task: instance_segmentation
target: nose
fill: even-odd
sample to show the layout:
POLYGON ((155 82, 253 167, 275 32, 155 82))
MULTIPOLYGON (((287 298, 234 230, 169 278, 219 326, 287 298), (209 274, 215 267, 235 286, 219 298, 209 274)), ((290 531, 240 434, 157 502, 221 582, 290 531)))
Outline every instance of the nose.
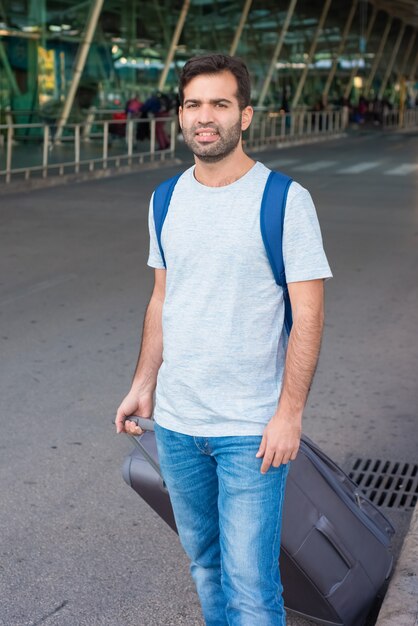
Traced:
POLYGON ((207 103, 203 103, 199 108, 198 123, 202 125, 213 123, 213 109, 211 105, 207 103))

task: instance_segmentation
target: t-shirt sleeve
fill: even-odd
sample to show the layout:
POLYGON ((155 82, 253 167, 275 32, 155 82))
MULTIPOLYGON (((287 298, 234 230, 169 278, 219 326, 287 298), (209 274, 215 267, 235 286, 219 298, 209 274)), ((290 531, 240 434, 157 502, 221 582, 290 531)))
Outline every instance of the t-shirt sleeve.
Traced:
POLYGON ((283 238, 283 254, 287 283, 311 280, 332 278, 332 274, 323 246, 321 233, 315 207, 309 192, 297 183, 292 183, 289 191, 285 215, 283 238))
POLYGON ((149 214, 148 219, 150 242, 149 254, 147 264, 151 267, 158 269, 165 269, 164 263, 161 254, 158 243, 155 226, 154 220, 153 209, 153 199, 154 195, 152 195, 149 207, 149 214))

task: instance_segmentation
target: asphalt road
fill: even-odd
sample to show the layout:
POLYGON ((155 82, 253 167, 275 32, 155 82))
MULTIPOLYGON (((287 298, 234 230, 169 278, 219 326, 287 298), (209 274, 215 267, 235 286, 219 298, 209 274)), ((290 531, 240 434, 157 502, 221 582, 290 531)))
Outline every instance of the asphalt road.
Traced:
MULTIPOLYGON (((152 271, 146 268, 148 246, 147 223, 148 199, 155 185, 175 171, 164 167, 156 171, 2 197, 0 212, 0 344, 1 358, 0 399, 0 626, 202 626, 199 605, 177 537, 123 482, 120 469, 131 444, 125 436, 115 436, 111 423, 117 405, 129 386, 137 355, 143 316, 152 286, 152 271)), ((372 133, 326 143, 258 153, 256 158, 287 172, 312 191, 335 278, 327 283, 327 319, 321 359, 305 416, 305 432, 348 470, 356 457, 417 462, 417 357, 418 298, 416 270, 418 266, 417 135, 372 133)), ((384 509, 398 526, 396 554, 411 513, 384 509)), ((290 616, 288 626, 307 625, 307 621, 290 616)))

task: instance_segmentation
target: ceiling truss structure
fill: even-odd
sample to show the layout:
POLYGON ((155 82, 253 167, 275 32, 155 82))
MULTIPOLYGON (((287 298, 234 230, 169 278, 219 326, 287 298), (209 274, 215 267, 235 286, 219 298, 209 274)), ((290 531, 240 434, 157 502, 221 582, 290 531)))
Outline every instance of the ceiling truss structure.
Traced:
MULTIPOLYGON (((323 25, 319 28, 325 0, 262 0, 191 0, 184 15, 184 0, 105 0, 95 34, 96 43, 119 48, 124 57, 145 57, 159 60, 163 66, 168 56, 178 62, 207 51, 230 52, 231 47, 247 62, 253 75, 257 77, 260 91, 270 67, 281 35, 280 55, 277 61, 298 82, 301 68, 306 66, 307 60, 324 61, 323 72, 327 78, 331 69, 335 73, 335 60, 342 57, 347 60, 362 59, 365 64, 363 72, 366 83, 370 78, 370 70, 384 75, 389 63, 393 64, 393 74, 399 77, 401 69, 408 78, 416 78, 407 73, 416 73, 418 50, 418 0, 331 0, 323 25), (348 31, 343 31, 354 3, 356 7, 348 31), (368 27, 375 11, 374 26, 369 34, 368 27), (288 25, 288 9, 293 3, 292 16, 288 25), (385 45, 381 47, 382 37, 388 29, 385 45), (179 30, 179 18, 184 18, 184 26, 179 30), (381 55, 380 63, 375 63, 377 52, 381 55), (398 52, 392 60, 395 45, 398 52), (283 26, 288 27, 283 38, 283 26), (386 27, 391 18, 390 29, 386 27), (178 37, 173 40, 176 29, 178 37)), ((71 0, 0 0, 0 47, 8 35, 18 36, 50 42, 55 41, 80 42, 93 0, 81 0, 75 3, 71 0)), ((317 64, 314 71, 321 72, 321 65, 317 64)), ((350 68, 346 72, 347 76, 355 74, 350 68)))

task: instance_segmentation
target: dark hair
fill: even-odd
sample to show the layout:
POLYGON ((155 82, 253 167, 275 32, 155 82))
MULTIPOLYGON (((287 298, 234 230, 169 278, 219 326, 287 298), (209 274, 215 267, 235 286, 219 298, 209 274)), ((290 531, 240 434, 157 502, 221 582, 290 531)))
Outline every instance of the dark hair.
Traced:
POLYGON ((219 54, 209 54, 191 58, 184 66, 181 73, 179 81, 179 92, 180 104, 183 105, 184 99, 184 89, 191 80, 197 76, 204 74, 215 74, 227 71, 231 72, 235 78, 238 86, 237 93, 237 97, 240 109, 243 110, 246 106, 250 105, 251 99, 251 88, 249 72, 245 64, 241 59, 227 55, 219 54))

